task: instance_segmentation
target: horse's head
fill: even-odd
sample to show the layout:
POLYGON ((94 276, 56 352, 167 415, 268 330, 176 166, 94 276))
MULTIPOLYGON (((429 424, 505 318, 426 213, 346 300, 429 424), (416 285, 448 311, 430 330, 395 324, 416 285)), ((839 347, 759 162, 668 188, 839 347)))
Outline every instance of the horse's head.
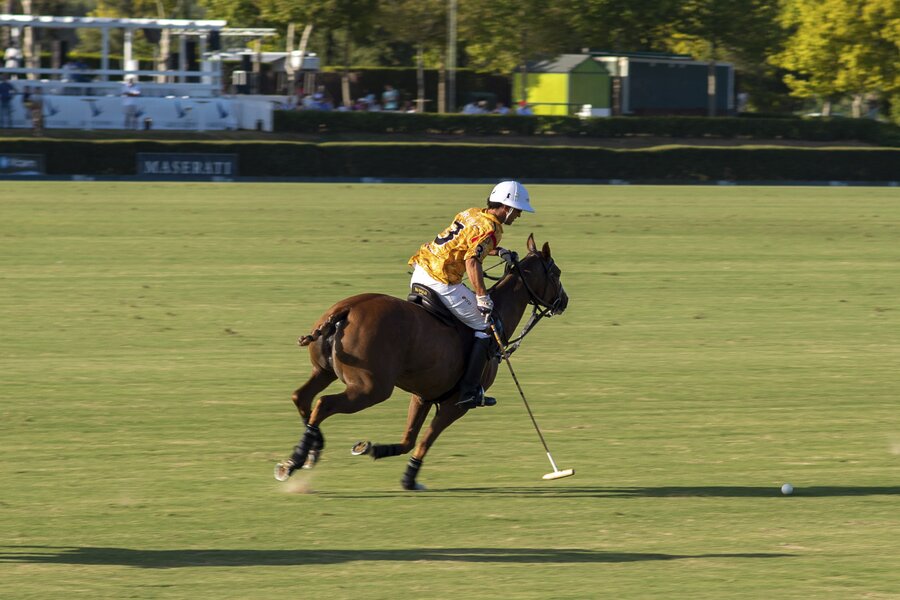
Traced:
POLYGON ((538 308, 546 309, 548 316, 563 314, 568 304, 568 297, 561 282, 561 270, 552 258, 549 244, 545 242, 541 250, 537 249, 532 233, 530 234, 526 244, 528 251, 528 255, 517 264, 517 269, 531 297, 530 302, 538 308))

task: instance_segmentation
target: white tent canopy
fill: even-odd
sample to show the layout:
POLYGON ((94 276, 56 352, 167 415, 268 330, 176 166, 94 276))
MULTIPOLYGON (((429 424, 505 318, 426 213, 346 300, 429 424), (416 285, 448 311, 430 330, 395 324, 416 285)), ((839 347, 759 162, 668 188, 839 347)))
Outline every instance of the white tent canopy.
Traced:
MULTIPOLYGON (((100 30, 102 39, 99 69, 73 69, 70 64, 57 68, 41 68, 35 47, 22 48, 31 59, 24 66, 17 58, 12 65, 0 64, 0 75, 28 79, 23 83, 34 92, 43 94, 47 127, 91 128, 118 128, 122 126, 117 110, 123 81, 134 76, 141 84, 139 113, 153 117, 153 128, 188 129, 219 129, 249 126, 271 129, 271 101, 263 98, 239 100, 224 97, 221 57, 217 42, 211 51, 207 51, 211 37, 255 39, 276 35, 276 30, 269 28, 226 28, 226 20, 207 20, 87 17, 0 14, 0 28, 7 27, 18 33, 14 38, 25 40, 33 37, 22 34, 34 29, 100 30), (159 30, 178 39, 178 68, 163 64, 169 51, 160 48, 159 60, 153 69, 141 69, 133 54, 134 30, 159 30), (110 33, 114 30, 123 30, 122 63, 118 69, 110 68, 110 33), (194 38, 199 56, 199 70, 189 70, 187 51, 189 38, 194 38)), ((14 120, 23 125, 27 120, 26 110, 15 105, 14 120)))
MULTIPOLYGON (((59 29, 92 29, 102 31, 101 69, 94 72, 105 82, 109 75, 121 74, 123 79, 127 74, 178 76, 183 84, 188 73, 186 59, 185 42, 188 37, 199 37, 199 53, 203 62, 207 62, 206 50, 210 34, 215 33, 222 37, 260 38, 276 35, 274 28, 227 28, 226 20, 208 20, 84 17, 0 14, 0 27, 59 29), (147 29, 164 30, 180 38, 180 64, 176 73, 170 70, 154 71, 138 71, 133 60, 133 31, 147 29), (124 33, 123 56, 123 70, 109 70, 109 32, 120 28, 124 33)), ((43 69, 27 69, 12 70, 0 68, 0 73, 35 75, 63 74, 59 71, 43 69)), ((212 69, 205 63, 201 69, 208 77, 212 69)))
POLYGON ((218 31, 226 28, 226 20, 190 20, 168 19, 129 18, 83 17, 0 14, 0 26, 48 28, 71 28, 78 29, 82 28, 99 29, 166 29, 178 32, 199 32, 218 31))

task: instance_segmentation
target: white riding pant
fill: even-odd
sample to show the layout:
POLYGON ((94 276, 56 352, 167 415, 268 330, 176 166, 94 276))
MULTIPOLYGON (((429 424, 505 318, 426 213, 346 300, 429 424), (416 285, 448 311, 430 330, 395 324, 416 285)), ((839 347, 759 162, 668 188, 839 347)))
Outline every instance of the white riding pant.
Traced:
POLYGON ((442 301, 459 320, 475 331, 474 336, 481 338, 489 338, 490 336, 486 331, 488 325, 485 321, 483 314, 478 310, 475 293, 462 283, 452 284, 447 284, 433 278, 423 269, 419 265, 415 265, 410 284, 418 284, 423 285, 431 289, 440 296, 442 301))

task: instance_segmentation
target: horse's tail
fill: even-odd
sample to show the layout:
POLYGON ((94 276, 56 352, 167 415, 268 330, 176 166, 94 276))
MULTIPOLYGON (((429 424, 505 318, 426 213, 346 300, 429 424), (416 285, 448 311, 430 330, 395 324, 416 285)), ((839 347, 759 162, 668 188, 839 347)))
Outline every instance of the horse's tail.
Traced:
POLYGON ((311 334, 302 336, 298 340, 298 345, 302 347, 307 346, 324 336, 327 338, 335 333, 338 323, 346 318, 349 312, 349 307, 335 313, 326 318, 323 324, 316 328, 311 334))

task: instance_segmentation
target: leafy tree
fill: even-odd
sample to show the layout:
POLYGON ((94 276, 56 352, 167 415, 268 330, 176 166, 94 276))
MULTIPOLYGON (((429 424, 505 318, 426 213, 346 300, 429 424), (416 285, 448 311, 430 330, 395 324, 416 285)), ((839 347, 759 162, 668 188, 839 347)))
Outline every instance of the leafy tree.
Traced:
MULTIPOLYGON (((265 8, 272 2, 266 1, 261 2, 254 0, 199 0, 209 18, 222 19, 227 21, 229 27, 268 27, 272 26, 263 15, 265 8)), ((285 23, 289 20, 283 20, 279 23, 285 23)))
POLYGON ((854 100, 854 116, 860 116, 862 100, 867 93, 885 96, 900 94, 900 3, 894 0, 786 0, 781 18, 782 25, 791 32, 783 51, 771 57, 771 62, 790 71, 785 80, 794 96, 824 99, 825 107, 822 112, 829 113, 831 101, 850 95, 854 100))
MULTIPOLYGON (((424 72, 426 51, 431 51, 438 59, 438 66, 441 73, 442 89, 445 78, 445 64, 442 51, 445 45, 447 17, 446 12, 446 0, 382 0, 377 20, 384 28, 386 33, 395 40, 413 45, 416 50, 417 84, 417 110, 423 113, 425 97, 424 72)), ((444 99, 441 93, 438 110, 444 113, 444 99)))
MULTIPOLYGON (((42 15, 51 16, 70 15, 85 15, 92 0, 1 0, 0 5, 0 13, 11 14, 42 15)), ((26 31, 23 39, 16 40, 23 51, 27 64, 31 67, 38 67, 38 55, 47 48, 46 43, 54 44, 60 40, 68 40, 72 37, 72 33, 64 30, 44 28, 26 31)), ((0 33, 0 45, 4 50, 13 42, 14 36, 12 28, 1 28, 0 33)))
MULTIPOLYGON (((90 16, 116 18, 171 18, 194 19, 203 17, 203 10, 196 0, 96 0, 94 9, 89 13, 90 16)), ((79 51, 84 52, 98 52, 101 47, 101 33, 96 30, 87 29, 79 31, 79 51)), ((135 55, 155 55, 155 44, 135 35, 134 46, 135 55)), ((110 37, 110 53, 122 53, 123 43, 123 33, 119 30, 112 30, 110 37)), ((164 31, 158 54, 160 60, 164 60, 168 50, 168 33, 164 31)), ((158 67, 165 70, 164 64, 158 67)))
MULTIPOLYGON (((344 67, 342 77, 342 92, 344 105, 349 105, 351 101, 349 90, 349 70, 353 46, 357 44, 364 44, 371 34, 375 15, 379 4, 378 0, 305 0, 301 3, 294 0, 260 0, 256 3, 252 0, 203 0, 208 3, 246 2, 259 7, 260 26, 277 26, 283 30, 290 21, 311 24, 320 34, 324 32, 326 45, 330 46, 337 40, 341 45, 341 56, 339 60, 344 67)), ((329 48, 327 59, 332 59, 329 48)))
POLYGON ((541 0, 497 0, 489 3, 478 0, 459 0, 459 36, 471 67, 478 69, 510 74, 525 62, 543 56, 560 53, 565 50, 570 13, 564 2, 548 2, 541 0))
POLYGON ((576 52, 583 48, 620 52, 635 51, 667 51, 666 43, 671 23, 677 19, 680 0, 574 0, 567 4, 566 26, 567 51, 576 52))
POLYGON ((350 51, 353 44, 365 39, 371 32, 373 20, 378 4, 378 0, 320 0, 324 6, 312 20, 314 22, 321 22, 323 26, 329 30, 338 29, 342 30, 344 35, 342 86, 343 104, 348 107, 351 103, 349 74, 350 60, 350 51))
MULTIPOLYGON (((681 3, 677 12, 666 26, 669 30, 668 49, 709 61, 711 77, 714 61, 732 62, 750 84, 744 86, 744 91, 749 91, 759 101, 766 102, 759 82, 776 79, 774 68, 766 63, 766 56, 777 50, 784 36, 778 24, 778 0, 688 0, 681 3)), ((714 112, 714 98, 710 95, 710 115, 714 112)))

